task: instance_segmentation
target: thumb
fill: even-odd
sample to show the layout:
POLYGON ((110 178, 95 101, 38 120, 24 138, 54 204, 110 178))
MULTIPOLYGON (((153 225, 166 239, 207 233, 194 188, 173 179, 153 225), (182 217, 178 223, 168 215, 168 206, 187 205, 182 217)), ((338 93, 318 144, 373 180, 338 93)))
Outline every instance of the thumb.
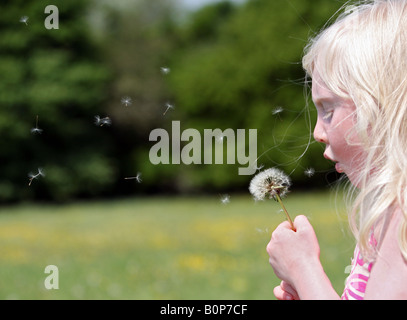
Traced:
POLYGON ((296 229, 313 228, 312 227, 308 219, 305 215, 298 215, 294 220, 293 224, 296 229))
POLYGON ((303 215, 300 215, 296 217, 294 221, 294 225, 297 231, 297 235, 301 237, 304 241, 308 241, 308 244, 313 244, 314 248, 318 253, 319 256, 319 246, 316 234, 314 230, 307 217, 303 215))

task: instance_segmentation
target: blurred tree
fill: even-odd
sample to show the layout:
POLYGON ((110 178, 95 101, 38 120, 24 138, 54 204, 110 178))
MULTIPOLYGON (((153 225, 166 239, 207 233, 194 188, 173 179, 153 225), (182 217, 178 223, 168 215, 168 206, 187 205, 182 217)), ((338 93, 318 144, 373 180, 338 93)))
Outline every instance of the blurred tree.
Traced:
POLYGON ((0 174, 0 201, 28 199, 50 199, 63 200, 79 197, 132 194, 136 191, 160 192, 167 191, 203 191, 220 192, 246 189, 250 177, 238 175, 237 168, 245 165, 153 165, 149 160, 149 150, 155 142, 149 142, 149 132, 156 128, 165 128, 171 135, 171 120, 181 120, 181 129, 196 128, 203 134, 204 129, 258 129, 258 165, 278 166, 290 173, 296 182, 309 184, 309 178, 303 173, 310 166, 323 173, 330 166, 321 156, 322 147, 312 142, 313 108, 307 108, 303 95, 304 75, 300 62, 303 49, 308 39, 341 4, 336 1, 314 0, 249 0, 241 6, 224 1, 209 5, 188 15, 180 15, 176 10, 176 0, 94 1, 74 0, 57 3, 59 11, 59 30, 46 30, 44 8, 52 2, 44 0, 16 0, 0 2, 0 75, 0 158, 2 162, 0 174), (112 126, 94 124, 95 115, 111 118, 112 126), (27 174, 31 171, 36 174, 41 167, 47 176, 30 181, 27 174), (142 184, 123 178, 137 175, 141 172, 142 184))
POLYGON ((94 31, 100 43, 107 66, 112 70, 113 78, 108 90, 109 94, 106 106, 106 112, 112 119, 111 135, 115 142, 114 147, 117 162, 118 178, 115 188, 116 194, 124 195, 142 191, 159 192, 166 190, 172 190, 171 182, 174 177, 175 172, 151 164, 148 156, 150 131, 165 124, 171 116, 171 111, 164 115, 171 97, 166 81, 166 77, 171 70, 167 70, 169 59, 177 44, 176 9, 174 1, 168 0, 138 0, 122 6, 107 2, 95 2, 98 17, 94 17, 93 21, 100 21, 94 31), (125 177, 135 177, 141 171, 142 184, 138 184, 135 179, 126 180, 125 177), (159 179, 160 172, 165 172, 169 185, 159 179))
MULTIPOLYGON (((206 128, 258 129, 258 165, 277 166, 287 171, 298 185, 305 184, 309 186, 311 171, 305 174, 305 170, 311 167, 325 174, 331 165, 321 156, 323 147, 313 142, 312 131, 315 116, 312 107, 308 107, 304 93, 304 74, 301 63, 303 49, 312 33, 318 30, 331 14, 336 11, 341 4, 335 1, 312 0, 252 0, 241 6, 235 7, 227 2, 216 3, 205 7, 191 16, 189 21, 183 25, 183 37, 180 42, 179 49, 173 59, 169 82, 184 128, 193 127, 202 130, 206 128)), ((190 188, 197 187, 210 190, 230 190, 246 188, 250 177, 237 175, 237 164, 204 166, 195 169, 184 166, 180 175, 183 179, 180 183, 188 181, 190 188)))
POLYGON ((26 199, 48 199, 65 200, 73 197, 94 195, 106 192, 110 189, 115 173, 113 158, 109 150, 113 141, 107 133, 108 128, 94 126, 94 116, 103 113, 101 106, 106 98, 104 93, 110 73, 104 66, 87 32, 88 28, 85 21, 86 0, 73 0, 56 3, 59 10, 59 29, 45 29, 44 20, 48 15, 44 13, 46 6, 56 2, 53 1, 23 0, 1 1, 0 8, 0 75, 0 158, 2 163, 0 171, 0 201, 6 201, 26 199), (40 166, 47 176, 36 179, 28 187, 29 179, 27 174, 31 171, 35 174, 40 166), (37 129, 30 133, 31 128, 37 129))

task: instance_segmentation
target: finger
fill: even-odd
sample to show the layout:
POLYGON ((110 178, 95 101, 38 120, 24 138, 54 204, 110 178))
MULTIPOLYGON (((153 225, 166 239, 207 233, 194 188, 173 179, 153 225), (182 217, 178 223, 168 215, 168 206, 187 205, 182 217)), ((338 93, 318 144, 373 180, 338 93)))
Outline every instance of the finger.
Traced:
POLYGON ((296 217, 294 221, 294 225, 297 230, 298 231, 308 233, 314 233, 314 230, 312 226, 307 217, 303 215, 300 215, 296 217))
POLYGON ((291 225, 289 221, 286 220, 281 223, 280 224, 277 228, 280 228, 291 229, 291 225))
POLYGON ((281 286, 278 286, 274 288, 273 292, 275 296, 278 300, 293 300, 293 298, 290 294, 283 290, 282 290, 281 286))
POLYGON ((299 298, 298 294, 292 285, 285 281, 282 281, 280 285, 281 289, 287 293, 291 295, 293 300, 299 300, 299 298))
POLYGON ((272 239, 278 234, 282 231, 285 231, 287 229, 292 230, 291 224, 287 221, 283 221, 285 222, 280 223, 272 233, 271 238, 272 239))
POLYGON ((299 215, 294 219, 294 223, 293 221, 295 227, 299 227, 303 228, 306 227, 311 226, 311 225, 308 219, 305 215, 299 215))

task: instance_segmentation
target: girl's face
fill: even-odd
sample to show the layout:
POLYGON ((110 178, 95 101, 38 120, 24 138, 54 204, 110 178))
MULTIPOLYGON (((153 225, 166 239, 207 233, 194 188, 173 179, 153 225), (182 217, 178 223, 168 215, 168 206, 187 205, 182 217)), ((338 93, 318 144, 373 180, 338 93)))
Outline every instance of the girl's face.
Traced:
POLYGON ((363 168, 364 151, 360 144, 357 135, 351 130, 355 127, 356 119, 355 106, 352 100, 342 98, 336 95, 325 86, 318 73, 316 71, 313 76, 312 87, 312 97, 318 114, 317 123, 314 130, 314 137, 316 141, 323 142, 326 146, 324 154, 325 158, 336 163, 335 168, 337 172, 346 174, 352 183, 357 187, 358 174, 363 168))

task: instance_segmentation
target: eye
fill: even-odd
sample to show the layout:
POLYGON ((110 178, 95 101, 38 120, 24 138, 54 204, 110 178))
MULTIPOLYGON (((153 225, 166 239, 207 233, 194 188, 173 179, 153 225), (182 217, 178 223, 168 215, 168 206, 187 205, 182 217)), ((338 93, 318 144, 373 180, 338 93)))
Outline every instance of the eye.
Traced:
POLYGON ((323 117, 324 120, 329 120, 331 119, 333 115, 333 111, 328 111, 330 112, 325 112, 324 116, 323 117))

